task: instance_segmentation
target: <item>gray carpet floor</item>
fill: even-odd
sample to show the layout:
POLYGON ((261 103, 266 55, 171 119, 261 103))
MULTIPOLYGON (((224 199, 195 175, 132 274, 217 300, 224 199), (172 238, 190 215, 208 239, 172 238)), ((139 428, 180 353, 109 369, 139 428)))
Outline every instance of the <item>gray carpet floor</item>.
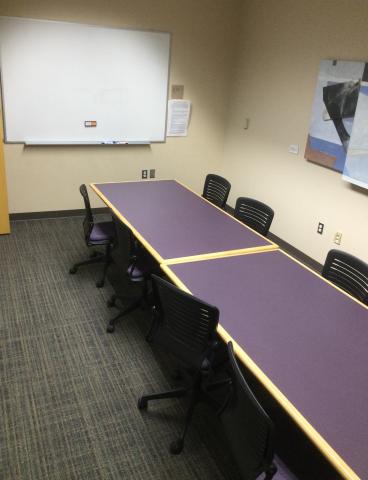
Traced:
POLYGON ((112 336, 105 332, 106 323, 112 312, 107 309, 106 300, 112 292, 110 284, 99 290, 94 284, 99 267, 83 267, 74 275, 68 274, 69 266, 89 255, 82 236, 81 217, 19 221, 12 223, 12 235, 0 237, 0 477, 5 480, 78 479, 146 479, 211 480, 236 478, 229 459, 222 453, 220 433, 208 420, 211 415, 205 407, 199 407, 193 424, 188 435, 184 452, 178 456, 169 455, 168 447, 180 430, 183 418, 183 404, 176 400, 153 402, 146 413, 136 408, 137 399, 141 394, 163 390, 169 387, 170 375, 159 353, 145 342, 144 333, 148 323, 148 312, 138 311, 125 319, 112 336))

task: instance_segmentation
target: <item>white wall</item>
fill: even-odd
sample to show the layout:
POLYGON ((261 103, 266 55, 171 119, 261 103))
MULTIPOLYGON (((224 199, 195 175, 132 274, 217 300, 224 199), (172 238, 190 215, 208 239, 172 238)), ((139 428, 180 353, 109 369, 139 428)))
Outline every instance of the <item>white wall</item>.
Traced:
MULTIPOLYGON (((201 190, 206 172, 217 171, 222 157, 226 115, 233 58, 228 53, 237 41, 239 10, 239 0, 189 0, 182 2, 159 0, 112 0, 105 2, 98 0, 85 1, 81 0, 1 0, 0 5, 0 15, 18 16, 95 24, 167 31, 172 32, 172 47, 170 84, 185 84, 185 98, 193 101, 193 114, 188 138, 168 138, 166 144, 153 144, 150 148, 138 146, 118 147, 95 146, 85 147, 24 147, 20 145, 5 145, 5 153, 10 213, 83 208, 78 186, 82 183, 138 179, 143 168, 156 168, 158 178, 178 178, 197 190, 201 190)), ((91 195, 93 206, 102 206, 95 196, 91 195)))
POLYGON ((336 231, 343 232, 341 248, 368 261, 367 237, 368 233, 367 208, 368 204, 367 191, 352 186, 341 179, 341 174, 308 162, 303 158, 320 59, 327 58, 368 61, 367 42, 368 36, 367 31, 368 3, 358 1, 332 0, 247 0, 244 5, 239 52, 231 90, 231 101, 225 143, 225 151, 222 172, 233 184, 229 203, 234 204, 237 196, 252 196, 271 205, 276 212, 271 231, 315 259, 323 263, 328 250, 335 247, 332 240, 336 231), (289 144, 300 144, 300 152, 298 156, 287 153, 289 144), (316 233, 318 221, 325 223, 325 230, 322 236, 316 233), (250 120, 248 131, 243 129, 244 120, 247 116, 250 120))

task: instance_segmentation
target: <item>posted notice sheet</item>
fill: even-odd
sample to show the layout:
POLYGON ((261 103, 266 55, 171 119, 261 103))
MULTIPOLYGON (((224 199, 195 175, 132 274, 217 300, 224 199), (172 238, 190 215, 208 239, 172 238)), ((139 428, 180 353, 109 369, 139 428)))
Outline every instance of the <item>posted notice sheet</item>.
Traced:
POLYGON ((190 118, 191 106, 191 102, 187 100, 169 100, 168 105, 168 117, 167 132, 167 136, 187 136, 188 132, 188 127, 190 118))

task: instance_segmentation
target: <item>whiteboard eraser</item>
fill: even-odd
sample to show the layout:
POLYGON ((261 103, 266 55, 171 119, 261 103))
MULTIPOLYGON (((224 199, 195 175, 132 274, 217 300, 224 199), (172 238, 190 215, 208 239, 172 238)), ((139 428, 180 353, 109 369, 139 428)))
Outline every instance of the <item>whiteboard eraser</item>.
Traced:
POLYGON ((86 121, 85 120, 84 125, 86 128, 91 127, 97 127, 97 121, 91 120, 90 121, 86 121))

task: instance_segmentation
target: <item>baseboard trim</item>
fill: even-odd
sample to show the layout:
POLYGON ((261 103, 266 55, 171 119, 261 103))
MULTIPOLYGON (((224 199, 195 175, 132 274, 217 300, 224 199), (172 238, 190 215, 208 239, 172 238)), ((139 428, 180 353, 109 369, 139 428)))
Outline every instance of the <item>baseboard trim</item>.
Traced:
MULTIPOLYGON (((78 216, 82 216, 86 213, 84 209, 76 209, 74 210, 65 210, 51 211, 35 212, 13 213, 9 215, 10 221, 27 220, 34 220, 39 219, 67 217, 78 216)), ((106 206, 101 208, 96 208, 92 209, 94 214, 102 214, 109 213, 109 210, 106 206)))

